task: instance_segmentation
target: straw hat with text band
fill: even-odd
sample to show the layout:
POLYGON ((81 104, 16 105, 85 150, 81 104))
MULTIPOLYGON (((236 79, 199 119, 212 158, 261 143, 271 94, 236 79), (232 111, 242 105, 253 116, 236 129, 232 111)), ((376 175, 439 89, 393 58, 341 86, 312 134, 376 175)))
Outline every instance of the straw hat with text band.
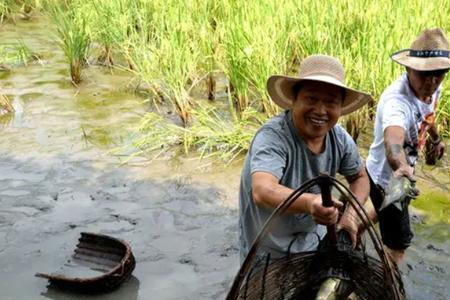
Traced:
POLYGON ((341 87, 346 91, 342 107, 341 115, 349 114, 365 105, 372 98, 369 94, 347 87, 345 83, 345 74, 343 66, 336 58, 325 55, 311 55, 304 59, 300 65, 298 77, 293 77, 278 75, 274 75, 269 78, 267 82, 267 90, 272 100, 278 105, 284 109, 289 109, 292 105, 296 98, 294 87, 297 83, 305 81, 317 81, 326 83, 341 87))
POLYGON ((410 49, 405 49, 394 53, 391 57, 394 61, 402 65, 418 71, 430 71, 450 69, 449 46, 448 40, 443 31, 439 28, 433 29, 425 29, 411 45, 410 49))

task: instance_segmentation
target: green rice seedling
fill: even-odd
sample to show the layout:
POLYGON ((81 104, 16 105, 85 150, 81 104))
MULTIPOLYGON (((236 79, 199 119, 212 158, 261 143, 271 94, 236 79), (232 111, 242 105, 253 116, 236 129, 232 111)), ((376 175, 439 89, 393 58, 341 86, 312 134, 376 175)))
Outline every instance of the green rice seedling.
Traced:
POLYGON ((20 14, 22 18, 23 19, 27 20, 30 19, 31 16, 33 11, 34 10, 40 7, 40 1, 38 0, 16 0, 16 4, 18 5, 20 14))
POLYGON ((31 49, 21 40, 16 43, 18 44, 0 46, 0 66, 9 66, 9 70, 12 67, 24 65, 26 66, 30 61, 35 60, 39 60, 39 56, 31 51, 31 49))
POLYGON ((186 149, 191 149, 194 147, 201 153, 201 157, 208 156, 215 156, 224 161, 231 162, 240 155, 247 152, 254 134, 265 118, 257 112, 250 108, 242 112, 240 120, 227 119, 223 114, 212 107, 203 107, 199 106, 193 112, 193 117, 195 121, 189 129, 190 135, 188 135, 189 139, 185 138, 184 144, 186 149))
POLYGON ((248 74, 250 64, 252 63, 250 59, 253 50, 251 46, 251 35, 241 25, 245 17, 245 12, 232 6, 231 8, 233 12, 229 14, 232 15, 228 21, 223 43, 224 53, 224 60, 222 64, 222 69, 229 81, 229 90, 233 99, 236 111, 239 115, 249 107, 249 82, 250 74, 248 74))
POLYGON ((11 17, 14 22, 15 18, 15 15, 19 15, 22 19, 28 20, 31 16, 32 11, 36 8, 41 7, 40 0, 0 0, 0 24, 6 19, 11 17))
POLYGON ((11 12, 11 9, 14 4, 12 0, 0 0, 0 23, 4 22, 11 12))
MULTIPOLYGON (((155 6, 160 6, 164 4, 159 1, 149 1, 141 0, 137 1, 129 0, 123 0, 126 7, 122 17, 123 19, 123 23, 122 27, 125 31, 126 38, 124 40, 116 41, 123 56, 127 59, 128 65, 128 69, 131 71, 141 72, 139 66, 136 65, 142 63, 134 59, 137 56, 143 56, 140 54, 136 55, 132 52, 138 52, 144 49, 147 50, 149 46, 157 44, 161 34, 157 34, 155 28, 158 21, 153 20, 154 17, 162 19, 163 12, 155 13, 156 9, 155 6)), ((138 77, 142 79, 142 75, 138 77)))
POLYGON ((52 1, 49 8, 53 22, 55 23, 58 37, 58 43, 64 52, 70 66, 70 72, 72 83, 76 85, 81 82, 81 71, 86 62, 91 38, 87 22, 87 16, 82 12, 90 13, 82 10, 82 7, 75 1, 73 1, 68 4, 52 1))
POLYGON ((112 53, 113 48, 120 48, 126 41, 128 37, 128 31, 131 23, 130 16, 130 10, 129 5, 131 4, 129 0, 107 0, 100 2, 93 0, 91 1, 94 12, 92 23, 92 27, 97 29, 93 33, 94 37, 103 47, 102 52, 98 60, 99 62, 110 66, 114 65, 112 53))
POLYGON ((154 113, 147 113, 141 121, 137 130, 138 133, 137 138, 134 139, 131 146, 138 150, 133 153, 130 158, 141 155, 148 156, 153 156, 153 158, 157 158, 158 156, 171 150, 172 146, 180 146, 186 129, 183 127, 178 126, 164 119, 161 115, 154 113))
POLYGON ((17 58, 17 62, 20 64, 27 65, 30 60, 39 60, 39 56, 31 51, 31 50, 23 41, 19 41, 19 42, 15 47, 15 51, 17 58))
POLYGON ((155 158, 164 153, 166 153, 174 146, 180 146, 186 154, 194 150, 200 152, 200 157, 214 156, 226 161, 230 162, 243 153, 247 151, 253 136, 263 120, 253 117, 257 115, 254 111, 244 111, 244 118, 237 122, 227 118, 214 107, 199 105, 192 113, 193 122, 191 126, 187 128, 182 126, 178 126, 166 120, 158 114, 150 113, 145 116, 139 127, 140 136, 133 143, 133 147, 140 149, 132 155, 149 155, 155 158))
POLYGON ((236 108, 238 112, 242 111, 251 106, 271 116, 279 111, 277 106, 270 100, 266 90, 266 83, 269 76, 273 74, 287 74, 292 68, 292 63, 295 59, 295 42, 298 32, 289 19, 290 3, 285 3, 286 9, 280 9, 280 4, 267 1, 260 2, 232 3, 229 7, 229 17, 227 21, 224 38, 225 58, 224 71, 229 80, 236 108))
MULTIPOLYGON (((179 117, 184 126, 188 124, 192 101, 189 92, 190 86, 197 83, 197 68, 199 57, 199 51, 193 41, 192 25, 191 20, 186 12, 190 8, 168 3, 167 3, 157 8, 162 13, 157 19, 153 20, 153 26, 150 33, 151 40, 146 47, 140 47, 146 52, 148 48, 148 54, 144 56, 150 60, 146 62, 135 62, 141 65, 146 65, 148 68, 145 75, 145 81, 159 84, 159 91, 163 96, 163 98, 168 100, 172 106, 173 110, 179 117)), ((142 29, 138 36, 142 39, 148 39, 148 33, 142 29)))
POLYGON ((129 16, 127 23, 127 38, 120 46, 121 52, 128 62, 129 66, 128 70, 136 76, 139 82, 137 90, 143 92, 149 96, 148 101, 152 103, 154 108, 159 111, 160 105, 169 100, 169 95, 166 91, 163 83, 164 79, 161 74, 161 70, 159 70, 159 63, 154 52, 155 47, 159 44, 160 35, 156 34, 156 30, 152 24, 150 13, 152 8, 148 6, 142 7, 135 3, 128 12, 129 16))
MULTIPOLYGON (((190 149, 199 149, 207 155, 213 152, 215 145, 237 142, 231 138, 224 138, 219 131, 230 126, 253 132, 255 117, 263 120, 278 112, 278 108, 270 100, 266 92, 266 80, 272 74, 295 74, 302 59, 310 54, 321 53, 336 56, 345 65, 347 85, 372 93, 375 100, 369 107, 342 119, 343 124, 348 123, 350 132, 356 137, 359 129, 371 130, 372 125, 366 121, 372 117, 381 92, 403 72, 403 68, 390 60, 389 55, 402 48, 407 48, 413 39, 423 28, 440 26, 450 34, 450 26, 445 17, 450 13, 450 2, 443 0, 427 3, 416 0, 389 0, 371 1, 365 0, 321 1, 311 0, 249 1, 135 0, 105 0, 103 8, 97 1, 91 0, 90 7, 96 17, 88 19, 88 28, 92 28, 95 39, 105 48, 118 49, 130 62, 131 72, 146 85, 152 94, 150 100, 158 107, 165 101, 169 108, 180 116, 182 133, 172 134, 181 137, 176 141, 190 149), (189 95, 191 87, 207 79, 205 98, 213 99, 215 79, 220 72, 225 74, 229 92, 230 113, 200 108, 200 103, 195 103, 189 95), (101 31, 109 25, 119 27, 101 31), (229 122, 223 125, 219 120, 229 122), (208 117, 212 121, 202 121, 208 117), (219 136, 215 142, 213 135, 219 136)), ((450 108, 447 91, 450 80, 445 80, 438 117, 441 132, 448 135, 450 108)), ((81 10, 80 1, 73 0, 75 10, 81 10)), ((235 133, 234 137, 243 136, 235 133)), ((150 143, 143 147, 151 147, 150 143)))
POLYGON ((448 88, 450 88, 448 83, 447 82, 447 89, 446 89, 442 90, 444 91, 440 98, 439 104, 439 108, 437 111, 437 122, 440 133, 447 138, 450 137, 450 92, 448 88))
POLYGON ((218 52, 220 42, 223 38, 223 29, 224 17, 221 9, 222 3, 216 1, 208 0, 195 2, 193 9, 196 13, 192 15, 193 22, 195 25, 195 29, 193 30, 194 38, 198 46, 200 59, 198 67, 199 71, 206 79, 206 88, 207 98, 211 101, 215 100, 216 82, 215 74, 217 66, 218 52))
POLYGON ((265 113, 268 117, 276 114, 279 110, 277 106, 271 101, 267 92, 267 79, 274 74, 291 74, 291 70, 297 71, 292 64, 296 61, 295 54, 295 42, 298 38, 299 30, 291 25, 293 24, 289 21, 289 15, 285 13, 290 11, 289 7, 284 10, 279 11, 279 6, 273 2, 268 1, 252 9, 258 17, 259 21, 255 22, 253 35, 253 50, 251 69, 249 72, 251 83, 256 92, 254 104, 253 106, 265 113), (268 27, 267 22, 273 25, 268 27))

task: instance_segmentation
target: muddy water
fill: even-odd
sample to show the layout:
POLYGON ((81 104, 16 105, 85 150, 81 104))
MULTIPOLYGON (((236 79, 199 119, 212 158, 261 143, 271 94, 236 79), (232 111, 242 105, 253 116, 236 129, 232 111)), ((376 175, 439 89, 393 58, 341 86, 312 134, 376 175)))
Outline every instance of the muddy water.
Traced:
MULTIPOLYGON (((12 100, 16 111, 15 115, 0 119, 3 123, 0 129, 0 299, 223 299, 238 266, 237 240, 237 193, 240 163, 227 167, 193 159, 177 158, 149 162, 136 160, 126 166, 121 164, 121 158, 107 151, 126 143, 140 116, 148 110, 142 99, 126 91, 130 78, 128 74, 99 67, 92 66, 85 71, 83 83, 76 89, 70 84, 67 68, 61 52, 56 48, 49 35, 47 23, 42 19, 1 26, 0 43, 16 43, 19 37, 34 51, 42 55, 42 62, 0 73, 0 88, 12 100), (85 297, 63 292, 48 286, 45 280, 34 277, 35 272, 56 272, 71 254, 81 231, 99 232, 116 236, 130 242, 137 261, 133 277, 115 292, 103 296, 85 297)), ((415 224, 416 236, 404 269, 408 290, 413 299, 449 299, 450 263, 449 224, 443 218, 434 218, 431 222, 415 224)))
POLYGON ((71 86, 62 54, 51 41, 45 24, 38 21, 32 24, 21 22, 14 26, 8 24, 3 27, 0 37, 1 43, 16 43, 19 36, 32 49, 42 55, 42 64, 32 64, 1 75, 1 88, 13 101, 17 113, 2 124, 0 139, 0 299, 80 299, 80 295, 71 295, 46 286, 48 281, 34 277, 34 273, 58 271, 73 250, 81 231, 100 232, 122 238, 131 244, 137 263, 132 279, 116 292, 94 299, 222 299, 238 266, 236 242, 236 201, 239 166, 225 169, 203 161, 184 159, 161 160, 150 163, 136 161, 123 167, 120 158, 107 151, 124 144, 142 114, 148 109, 140 98, 125 90, 131 77, 127 74, 93 66, 86 70, 84 83, 77 89, 71 86))

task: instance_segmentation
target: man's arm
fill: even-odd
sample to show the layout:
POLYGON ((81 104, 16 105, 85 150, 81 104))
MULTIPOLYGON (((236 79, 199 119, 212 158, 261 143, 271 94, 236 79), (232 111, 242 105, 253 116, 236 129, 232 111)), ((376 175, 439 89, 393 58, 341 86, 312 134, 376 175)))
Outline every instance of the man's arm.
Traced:
POLYGON ((413 168, 408 164, 406 156, 403 147, 405 136, 405 132, 403 128, 399 126, 388 126, 384 131, 384 138, 385 152, 387 160, 390 166, 394 172, 394 177, 406 176, 411 180, 415 180, 413 174, 413 168))
POLYGON ((349 188, 355 196, 359 202, 363 205, 368 197, 369 196, 370 184, 368 176, 364 166, 363 165, 357 174, 351 176, 347 176, 345 177, 347 181, 349 184, 349 188))
POLYGON ((438 131, 434 123, 428 130, 428 133, 431 137, 433 145, 434 144, 435 147, 434 156, 435 154, 438 159, 441 159, 445 151, 446 146, 445 145, 441 139, 438 131))
MULTIPOLYGON (((252 198, 256 205, 268 208, 275 208, 287 198, 294 190, 279 184, 277 178, 272 174, 264 172, 256 172, 252 174, 252 198)), ((298 197, 294 202, 287 210, 288 213, 302 213, 311 214, 316 223, 326 225, 331 225, 337 222, 339 212, 337 208, 343 205, 340 202, 334 201, 335 207, 326 207, 322 206, 322 200, 320 195, 305 193, 298 197)))
POLYGON ((440 136, 438 131, 435 125, 436 124, 434 124, 430 126, 428 130, 428 133, 434 141, 440 140, 440 136))

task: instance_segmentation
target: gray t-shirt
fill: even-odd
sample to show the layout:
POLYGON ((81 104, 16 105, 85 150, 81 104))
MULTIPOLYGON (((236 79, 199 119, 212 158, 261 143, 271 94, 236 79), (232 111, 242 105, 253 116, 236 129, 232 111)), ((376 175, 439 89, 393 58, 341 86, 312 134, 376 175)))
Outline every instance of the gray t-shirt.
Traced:
MULTIPOLYGON (((309 150, 293 125, 292 115, 290 109, 272 118, 258 130, 253 140, 245 161, 241 176, 239 199, 239 225, 240 257, 242 262, 249 250, 260 229, 273 211, 273 209, 257 206, 252 199, 252 185, 251 174, 258 171, 267 172, 278 178, 281 185, 295 189, 308 180, 318 176, 322 171, 334 176, 339 173, 345 176, 356 175, 362 166, 361 160, 355 143, 346 131, 338 125, 331 129, 326 138, 324 151, 319 154, 314 154, 309 150)), ((281 257, 286 255, 290 244, 290 253, 316 250, 319 240, 325 234, 325 226, 317 225, 309 214, 286 214, 281 217, 262 243, 260 249, 265 253, 270 252, 273 258, 281 257)), ((309 192, 319 194, 320 190, 316 185, 309 192)))

